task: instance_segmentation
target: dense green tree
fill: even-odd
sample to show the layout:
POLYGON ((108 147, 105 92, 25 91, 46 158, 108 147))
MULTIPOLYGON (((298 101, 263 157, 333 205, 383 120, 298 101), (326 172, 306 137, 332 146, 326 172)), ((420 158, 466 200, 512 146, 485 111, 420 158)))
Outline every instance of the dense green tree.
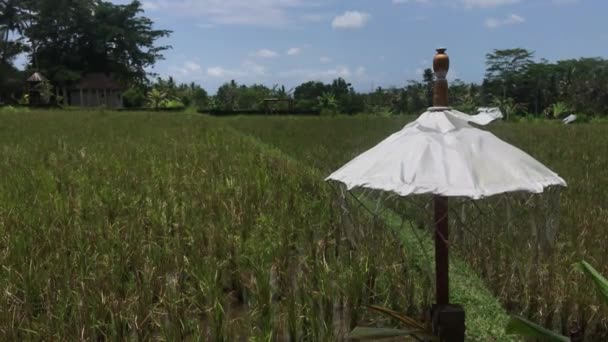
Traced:
POLYGON ((202 109, 206 108, 209 104, 209 98, 207 92, 199 85, 192 82, 189 84, 181 84, 178 89, 178 93, 180 98, 182 102, 186 106, 194 107, 197 109, 202 109))
POLYGON ((265 86, 260 84, 256 84, 249 86, 245 86, 243 85, 238 88, 237 99, 237 108, 242 109, 262 110, 264 105, 264 99, 271 97, 272 90, 265 86))
POLYGON ((576 111, 589 114, 608 114, 608 60, 597 58, 584 58, 577 60, 569 60, 561 61, 556 64, 558 71, 559 82, 557 86, 559 100, 564 101, 576 111))
POLYGON ((396 95, 394 99, 392 104, 393 112, 397 114, 408 114, 408 98, 406 90, 402 88, 398 89, 395 89, 395 93, 396 95))
POLYGON ((449 93, 449 97, 450 105, 462 111, 470 113, 475 112, 476 109, 481 102, 480 95, 480 87, 472 83, 468 84, 459 79, 457 79, 450 83, 449 93))
POLYGON ((348 95, 352 87, 352 85, 344 80, 343 78, 339 78, 334 80, 333 80, 331 85, 329 86, 329 90, 338 100, 348 95))
POLYGON ((293 93, 296 108, 304 110, 318 109, 318 99, 325 93, 329 91, 329 87, 325 84, 321 82, 315 81, 309 81, 311 82, 306 82, 296 87, 293 93))
POLYGON ((25 33, 32 46, 30 60, 46 73, 51 80, 58 83, 69 82, 78 79, 85 72, 105 72, 112 73, 125 83, 142 82, 147 76, 146 69, 162 57, 162 52, 169 47, 155 45, 158 39, 169 35, 170 31, 153 29, 153 21, 141 15, 143 11, 141 3, 136 1, 123 5, 117 5, 106 1, 88 0, 71 1, 65 0, 39 0, 31 2, 30 9, 34 18, 25 33))
POLYGON ((351 115, 363 112, 365 107, 365 95, 358 93, 352 88, 351 88, 346 96, 343 96, 340 102, 340 112, 351 115))
POLYGON ((380 114, 390 113, 392 103, 390 93, 386 90, 381 87, 377 87, 376 90, 370 93, 365 96, 364 107, 366 113, 375 115, 380 114))
POLYGON ((485 105, 499 102, 504 106, 510 107, 512 103, 518 109, 512 113, 532 113, 536 115, 544 114, 554 118, 555 105, 559 104, 558 108, 568 108, 570 112, 576 112, 591 115, 608 114, 608 61, 601 58, 583 58, 576 60, 568 60, 551 63, 545 60, 531 62, 532 53, 521 49, 499 50, 493 54, 488 54, 488 68, 483 85, 483 93, 479 101, 485 105))
POLYGON ((123 105, 127 108, 142 108, 146 103, 147 98, 146 97, 146 92, 147 92, 146 88, 140 85, 134 85, 126 90, 123 94, 123 105))
POLYGON ((219 87, 217 93, 215 97, 217 108, 224 110, 233 110, 237 109, 238 99, 238 95, 239 91, 237 82, 233 80, 228 83, 226 83, 219 87))
POLYGON ((423 111, 428 107, 425 98, 425 86, 421 83, 417 81, 409 81, 405 89, 407 95, 408 113, 419 113, 423 111))
POLYGON ((26 6, 27 2, 23 0, 0 0, 0 65, 6 64, 9 60, 23 49, 21 42, 21 38, 13 43, 9 41, 10 35, 12 32, 22 36, 27 26, 28 22, 31 17, 26 6))
POLYGON ((423 83, 425 87, 425 98, 426 106, 431 107, 433 104, 433 95, 435 80, 435 76, 433 71, 429 68, 428 68, 426 69, 425 69, 422 76, 423 80, 423 83))
POLYGON ((525 89, 524 98, 518 98, 517 101, 528 103, 528 111, 537 115, 541 114, 545 109, 549 107, 558 100, 558 75, 556 65, 548 63, 545 59, 538 63, 534 63, 529 66, 525 76, 521 77, 522 81, 516 87, 525 89))
POLYGON ((26 9, 24 0, 0 0, 0 103, 11 103, 16 102, 21 95, 22 89, 22 80, 24 76, 14 67, 12 63, 15 57, 26 50, 24 42, 23 33, 27 25, 29 15, 26 9), (10 40, 11 34, 17 37, 10 40))
POLYGON ((533 63, 533 59, 534 53, 522 48, 517 48, 513 49, 496 50, 486 55, 486 92, 491 93, 491 97, 500 96, 504 98, 517 96, 514 92, 518 91, 516 84, 521 81, 521 77, 533 63))

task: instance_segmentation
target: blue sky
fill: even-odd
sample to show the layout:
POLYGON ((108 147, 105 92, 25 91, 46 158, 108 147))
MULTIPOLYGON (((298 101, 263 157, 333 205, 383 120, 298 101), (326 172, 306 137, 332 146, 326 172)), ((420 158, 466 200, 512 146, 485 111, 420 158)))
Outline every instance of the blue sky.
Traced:
MULTIPOLYGON (((601 0, 226 0, 142 0, 147 15, 154 20, 158 28, 173 30, 173 35, 160 43, 173 45, 173 49, 165 53, 166 59, 158 63, 153 70, 163 76, 172 75, 180 82, 196 81, 212 93, 224 82, 235 79, 240 83, 284 84, 290 88, 308 80, 330 81, 342 76, 361 91, 366 91, 378 86, 402 86, 410 79, 419 79, 423 69, 429 67, 436 47, 446 46, 452 61, 450 79, 459 78, 466 81, 480 81, 484 73, 485 54, 494 49, 521 47, 535 51, 536 57, 551 60, 584 57, 606 57, 608 53, 608 26, 603 24, 608 10, 608 1, 601 0)), ((119 4, 127 0, 111 0, 119 4)))

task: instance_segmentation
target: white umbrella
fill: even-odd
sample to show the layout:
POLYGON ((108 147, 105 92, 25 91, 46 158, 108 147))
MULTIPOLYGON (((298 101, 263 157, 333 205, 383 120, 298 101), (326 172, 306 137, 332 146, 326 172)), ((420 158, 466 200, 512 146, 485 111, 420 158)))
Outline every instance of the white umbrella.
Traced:
POLYGON ((435 207, 435 263, 437 304, 432 309, 434 330, 442 340, 464 341, 464 312, 460 306, 449 304, 448 221, 448 197, 466 197, 477 199, 506 192, 523 191, 538 193, 553 185, 566 186, 566 182, 555 173, 521 150, 501 140, 489 132, 470 126, 469 121, 483 126, 498 118, 498 111, 484 109, 480 114, 472 116, 448 108, 448 92, 447 75, 449 68, 449 59, 444 49, 438 49, 432 65, 436 75, 433 103, 436 107, 431 108, 417 119, 333 173, 326 179, 344 183, 348 189, 360 187, 392 192, 402 196, 417 194, 433 194, 435 207))
POLYGON ((521 150, 499 139, 491 133, 471 126, 467 121, 485 124, 478 115, 472 116, 445 108, 432 108, 417 119, 333 173, 326 179, 342 182, 350 189, 361 187, 392 192, 404 196, 415 194, 432 194, 451 197, 465 197, 478 199, 506 192, 522 191, 540 193, 546 187, 553 185, 566 186, 566 182, 554 172, 521 150))

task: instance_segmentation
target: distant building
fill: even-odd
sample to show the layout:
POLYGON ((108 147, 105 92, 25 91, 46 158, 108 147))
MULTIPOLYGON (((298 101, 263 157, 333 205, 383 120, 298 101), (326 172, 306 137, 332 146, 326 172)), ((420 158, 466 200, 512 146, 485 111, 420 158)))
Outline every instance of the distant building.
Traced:
POLYGON ((123 89, 110 75, 103 73, 90 73, 84 75, 78 83, 74 86, 70 87, 69 92, 70 105, 74 106, 89 107, 97 107, 104 106, 108 108, 122 108, 123 104, 123 89))

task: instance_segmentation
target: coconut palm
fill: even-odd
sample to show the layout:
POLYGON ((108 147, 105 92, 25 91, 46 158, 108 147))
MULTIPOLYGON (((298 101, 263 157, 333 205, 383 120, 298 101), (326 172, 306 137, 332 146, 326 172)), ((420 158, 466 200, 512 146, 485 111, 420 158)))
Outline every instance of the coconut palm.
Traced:
POLYGON ((168 97, 167 93, 156 88, 155 88, 151 90, 150 90, 147 96, 147 101, 148 99, 149 106, 157 110, 161 107, 162 103, 168 99, 168 97))
POLYGON ((557 119, 571 111, 570 107, 565 103, 563 102, 557 102, 548 108, 552 117, 557 119))
POLYGON ((492 102, 492 105, 501 109, 501 110, 505 115, 505 120, 508 121, 514 115, 523 108, 522 104, 516 103, 514 99, 509 97, 505 98, 496 97, 492 102))
POLYGON ((325 92, 318 98, 318 102, 319 106, 323 112, 330 114, 336 114, 338 110, 338 103, 335 95, 329 92, 325 92))

